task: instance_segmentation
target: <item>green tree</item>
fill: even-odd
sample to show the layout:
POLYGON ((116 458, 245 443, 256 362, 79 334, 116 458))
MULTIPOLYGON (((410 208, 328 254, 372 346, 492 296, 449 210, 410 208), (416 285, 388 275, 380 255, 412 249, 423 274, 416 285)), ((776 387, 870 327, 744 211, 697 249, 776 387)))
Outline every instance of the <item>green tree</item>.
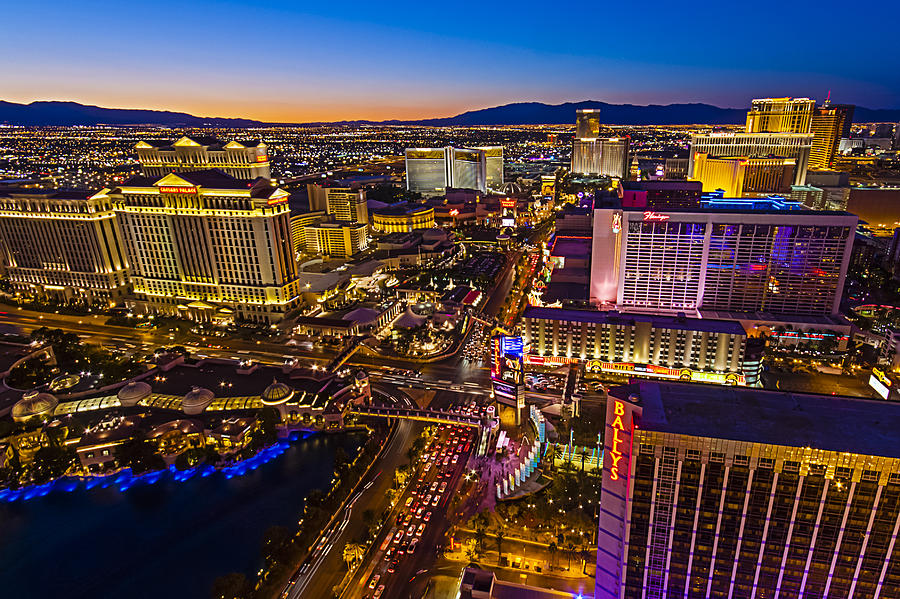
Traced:
POLYGON ((153 445, 140 433, 117 447, 115 451, 115 457, 118 464, 123 467, 127 467, 131 469, 133 474, 141 474, 148 471, 161 469, 165 468, 165 461, 155 451, 153 445))
POLYGON ((498 565, 500 564, 502 556, 502 552, 503 542, 505 538, 504 528, 501 525, 495 533, 495 541, 498 553, 498 565))
POLYGON ((250 585, 245 575, 241 573, 230 573, 216 579, 213 584, 211 594, 212 599, 246 599, 251 596, 252 590, 250 585))
POLYGON ((274 525, 267 528, 263 536, 261 552, 267 564, 271 567, 274 563, 278 561, 276 558, 290 538, 290 534, 286 527, 274 525))
POLYGON ((549 561, 550 569, 552 570, 555 558, 558 551, 558 546, 555 541, 551 541, 548 545, 549 561))
POLYGON ((74 464, 77 458, 74 450, 56 445, 51 445, 39 448, 32 459, 31 468, 35 482, 42 483, 59 477, 65 474, 68 469, 74 464))

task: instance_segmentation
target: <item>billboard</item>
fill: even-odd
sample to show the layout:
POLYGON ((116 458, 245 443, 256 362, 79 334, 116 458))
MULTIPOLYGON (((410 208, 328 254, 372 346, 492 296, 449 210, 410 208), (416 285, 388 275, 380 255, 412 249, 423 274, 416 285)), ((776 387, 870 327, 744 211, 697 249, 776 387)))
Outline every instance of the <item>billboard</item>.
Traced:
POLYGON ((524 342, 521 336, 494 335, 491 339, 491 378, 494 395, 496 400, 518 407, 524 407, 524 342))

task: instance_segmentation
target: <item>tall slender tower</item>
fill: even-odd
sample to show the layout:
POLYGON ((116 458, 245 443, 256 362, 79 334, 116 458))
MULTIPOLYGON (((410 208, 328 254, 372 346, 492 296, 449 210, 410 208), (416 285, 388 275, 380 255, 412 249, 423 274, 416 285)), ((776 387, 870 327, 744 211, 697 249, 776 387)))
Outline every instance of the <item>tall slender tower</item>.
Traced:
POLYGON ((811 130, 814 135, 810 156, 810 168, 825 169, 832 167, 841 137, 849 137, 849 131, 853 116, 854 105, 829 105, 827 100, 823 106, 815 108, 811 121, 811 130))

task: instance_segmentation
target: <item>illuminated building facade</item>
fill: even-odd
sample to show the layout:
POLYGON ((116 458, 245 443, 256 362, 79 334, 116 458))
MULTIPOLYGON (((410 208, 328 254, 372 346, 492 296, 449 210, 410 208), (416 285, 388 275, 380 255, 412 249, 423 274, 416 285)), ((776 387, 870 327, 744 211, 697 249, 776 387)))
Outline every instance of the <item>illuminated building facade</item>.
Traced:
POLYGON ((485 146, 476 148, 477 149, 484 152, 485 158, 485 180, 487 189, 498 191, 502 190, 504 182, 504 158, 502 146, 485 146))
POLYGON ((703 192, 721 190, 729 197, 775 193, 789 194, 795 177, 795 159, 771 157, 765 158, 730 157, 711 157, 704 153, 696 153, 694 157, 693 179, 702 183, 703 192))
POLYGON ((135 176, 119 187, 101 192, 96 196, 112 203, 122 236, 136 298, 134 304, 137 309, 212 321, 236 318, 258 322, 276 322, 298 301, 298 283, 291 238, 287 192, 262 179, 251 183, 233 178, 215 169, 156 177, 135 176))
POLYGON ((751 110, 747 113, 746 130, 749 133, 809 133, 815 104, 814 100, 806 98, 786 98, 776 98, 756 99, 751 102, 751 110))
POLYGON ((331 257, 348 258, 368 248, 367 237, 366 233, 367 229, 366 224, 336 221, 309 225, 304 228, 305 246, 307 252, 323 254, 331 257))
POLYGON ((375 231, 384 233, 407 232, 417 229, 429 229, 435 227, 434 214, 434 208, 428 205, 400 202, 375 210, 372 216, 372 227, 375 231))
POLYGON ((150 177, 160 177, 172 172, 185 172, 209 169, 218 169, 238 179, 252 181, 258 177, 271 178, 271 173, 267 145, 257 140, 225 141, 212 137, 185 136, 175 141, 140 141, 134 147, 142 167, 143 175, 150 177))
POLYGON ((576 112, 576 123, 575 138, 596 138, 600 136, 601 125, 600 118, 601 109, 578 109, 576 112))
MULTIPOLYGON (((528 307, 523 314, 523 335, 528 354, 527 361, 532 364, 554 365, 575 360, 586 362, 586 370, 654 378, 669 378, 728 384, 745 384, 744 362, 747 334, 739 323, 731 321, 652 315, 622 314, 615 312, 528 307)), ((756 379, 756 371, 748 373, 752 384, 756 379)))
POLYGON ((900 408, 896 402, 666 382, 643 382, 610 389, 606 415, 595 599, 660 598, 848 597, 874 599, 900 596, 900 453, 896 426, 900 408))
POLYGON ((25 190, 0 190, 0 270, 4 270, 15 292, 65 302, 70 301, 111 305, 118 303, 128 290, 127 260, 123 252, 110 199, 102 197, 88 197, 84 192, 25 190))
POLYGON ((625 311, 688 312, 704 310, 822 315, 837 314, 851 253, 858 217, 845 212, 816 212, 803 210, 799 204, 779 198, 729 199, 716 195, 704 201, 703 211, 673 210, 663 212, 635 209, 597 209, 594 213, 590 301, 625 311))
POLYGON ((813 138, 812 133, 713 133, 693 135, 691 141, 690 163, 688 170, 688 178, 698 180, 695 171, 698 156, 704 154, 708 157, 726 157, 767 158, 776 157, 794 159, 794 185, 801 185, 805 184, 813 138))
POLYGON ((840 142, 843 137, 849 137, 850 127, 853 118, 854 106, 850 105, 828 105, 815 108, 811 122, 811 131, 814 135, 810 157, 810 168, 825 169, 833 166, 840 142))
POLYGON ((290 218, 292 249, 297 252, 306 250, 306 243, 305 228, 309 226, 315 225, 326 220, 327 216, 324 210, 293 214, 290 218))
POLYGON ((324 210, 336 220, 364 224, 368 223, 368 216, 366 191, 358 187, 336 186, 315 183, 307 185, 310 209, 312 211, 324 210))
POLYGON ((576 138, 573 143, 572 164, 572 172, 578 174, 603 176, 624 179, 628 177, 630 166, 629 140, 628 136, 619 138, 576 138))
POLYGON ((405 154, 407 189, 428 196, 443 195, 448 188, 471 189, 486 192, 489 186, 498 189, 503 184, 503 147, 468 148, 457 148, 450 146, 443 148, 407 148, 405 154))

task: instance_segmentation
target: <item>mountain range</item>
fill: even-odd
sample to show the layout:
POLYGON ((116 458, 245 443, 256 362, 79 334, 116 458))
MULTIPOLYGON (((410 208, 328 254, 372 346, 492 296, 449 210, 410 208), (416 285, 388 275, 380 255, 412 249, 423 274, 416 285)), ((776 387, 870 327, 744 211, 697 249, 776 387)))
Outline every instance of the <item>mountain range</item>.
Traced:
MULTIPOLYGON (((746 117, 746 108, 724 108, 702 103, 655 105, 612 104, 596 101, 572 102, 554 105, 536 102, 524 102, 464 112, 457 116, 416 120, 360 121, 344 121, 337 123, 268 123, 249 119, 195 116, 187 113, 154 110, 105 108, 72 102, 40 101, 24 104, 0 101, 0 124, 33 126, 150 125, 177 127, 252 127, 273 124, 285 125, 362 124, 450 126, 530 125, 545 124, 574 124, 576 109, 592 108, 601 110, 601 120, 604 124, 621 125, 743 124, 746 117)), ((853 122, 900 122, 900 109, 871 109, 856 106, 853 122)))

